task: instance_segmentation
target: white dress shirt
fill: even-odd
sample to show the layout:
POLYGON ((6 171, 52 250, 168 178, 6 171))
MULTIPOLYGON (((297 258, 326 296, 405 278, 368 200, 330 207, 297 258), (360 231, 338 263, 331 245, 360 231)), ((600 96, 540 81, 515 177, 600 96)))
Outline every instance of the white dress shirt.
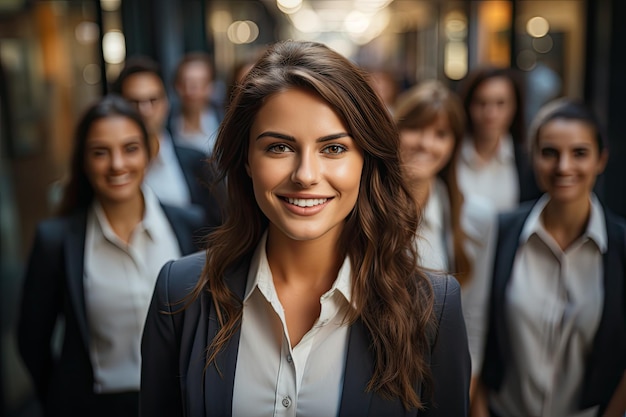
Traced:
POLYGON ((586 359, 590 351, 601 317, 604 299, 602 255, 607 251, 607 237, 604 214, 596 196, 591 196, 591 212, 586 231, 564 251, 560 247, 544 227, 541 215, 550 197, 545 194, 534 206, 525 223, 520 238, 520 243, 513 266, 511 279, 506 292, 505 317, 512 350, 510 364, 500 391, 491 394, 490 402, 496 413, 507 416, 591 416, 597 414, 597 407, 577 412, 584 375, 586 359))
MULTIPOLYGON (((461 288, 462 309, 467 331, 472 367, 472 375, 477 375, 482 368, 484 343, 486 335, 487 301, 491 283, 497 224, 496 214, 492 206, 485 199, 469 196, 465 198, 461 213, 461 226, 465 234, 464 251, 472 265, 472 274, 466 279, 461 288)), ((446 186, 440 179, 436 179, 423 210, 423 215, 416 240, 420 263, 422 267, 452 274, 454 256, 450 204, 446 186)))
POLYGON ((477 153, 472 140, 468 137, 463 140, 457 165, 457 181, 460 189, 464 196, 479 196, 488 200, 496 211, 506 211, 517 207, 519 203, 519 179, 515 161, 515 156, 513 140, 509 134, 501 139, 495 156, 488 161, 484 161, 477 153))
POLYGON ((284 311, 276 292, 266 253, 267 231, 258 245, 251 262, 244 301, 242 324, 235 377, 232 408, 234 417, 298 416, 305 417, 334 416, 338 414, 342 392, 349 331, 349 326, 343 320, 351 304, 351 269, 348 257, 344 262, 331 289, 320 298, 321 310, 320 316, 296 346, 291 348, 284 311))
POLYGON ((177 158, 171 136, 165 129, 159 137, 159 150, 156 156, 151 160, 147 170, 144 182, 149 185, 161 202, 175 206, 184 207, 191 204, 191 198, 189 188, 185 179, 183 171, 177 158))
POLYGON ((100 204, 95 200, 88 214, 86 233, 84 268, 84 289, 87 319, 90 332, 90 342, 89 351, 94 374, 94 393, 105 393, 140 390, 140 339, 157 276, 161 267, 169 260, 181 257, 178 241, 156 197, 147 187, 143 187, 145 206, 144 219, 135 228, 127 245, 113 231, 100 204))
POLYGON ((183 116, 179 113, 177 117, 173 119, 173 124, 174 134, 178 143, 181 145, 190 147, 198 150, 206 154, 211 154, 214 148, 219 127, 219 121, 217 116, 211 108, 207 108, 201 113, 200 122, 200 131, 194 132, 189 132, 184 130, 183 116))

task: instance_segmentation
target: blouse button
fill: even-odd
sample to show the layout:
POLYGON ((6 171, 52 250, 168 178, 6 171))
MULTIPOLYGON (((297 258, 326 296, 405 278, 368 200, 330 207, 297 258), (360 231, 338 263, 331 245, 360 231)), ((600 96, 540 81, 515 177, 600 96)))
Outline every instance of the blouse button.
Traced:
POLYGON ((288 363, 292 363, 293 361, 292 355, 290 353, 289 355, 288 353, 287 358, 288 363))
POLYGON ((282 399, 282 405, 286 408, 288 408, 291 404, 291 399, 287 396, 282 399))

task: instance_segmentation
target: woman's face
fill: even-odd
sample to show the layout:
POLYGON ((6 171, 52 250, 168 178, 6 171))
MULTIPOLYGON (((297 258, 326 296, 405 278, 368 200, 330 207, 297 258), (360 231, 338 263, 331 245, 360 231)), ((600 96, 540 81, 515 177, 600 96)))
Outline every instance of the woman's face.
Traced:
POLYGON ((608 156, 607 152, 599 153, 598 146, 594 129, 590 125, 576 120, 556 119, 549 122, 540 129, 534 152, 533 159, 537 180, 541 188, 551 196, 552 200, 565 203, 572 202, 582 202, 587 199, 594 186, 596 178, 605 168, 608 156))
POLYGON ((140 128, 132 119, 122 116, 113 116, 95 120, 88 132, 85 150, 84 163, 86 175, 94 190, 95 195, 102 203, 122 203, 136 197, 140 190, 148 160, 148 155, 145 142, 140 128))
POLYGON ((484 80, 475 90, 469 108, 473 126, 474 133, 480 136, 501 136, 509 131, 511 125, 516 111, 515 91, 510 80, 505 77, 494 77, 484 80))
POLYGON ((347 128, 339 117, 325 101, 316 95, 299 89, 290 89, 276 94, 268 98, 257 114, 250 131, 247 171, 252 180, 255 197, 260 208, 270 222, 270 234, 277 232, 293 240, 313 240, 323 237, 338 238, 346 218, 355 206, 359 192, 361 174, 363 166, 363 154, 352 138, 347 128))
POLYGON ((409 129, 400 129, 400 148, 401 160, 403 167, 403 171, 409 182, 414 182, 431 181, 448 162, 452 155, 454 147, 455 141, 454 135, 445 115, 439 115, 433 123, 423 128, 409 129))

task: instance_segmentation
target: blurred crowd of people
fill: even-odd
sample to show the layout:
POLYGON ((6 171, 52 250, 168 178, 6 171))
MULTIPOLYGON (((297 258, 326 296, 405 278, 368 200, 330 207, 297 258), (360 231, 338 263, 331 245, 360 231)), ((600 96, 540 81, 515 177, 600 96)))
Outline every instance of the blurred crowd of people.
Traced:
MULTIPOLYGON (((393 122, 398 169, 417 222, 411 243, 419 269, 429 276, 452 275, 459 283, 466 342, 441 348, 470 356, 471 372, 466 398, 446 397, 447 387, 433 383, 437 402, 426 415, 444 415, 434 412, 447 401, 468 401, 467 407, 451 408, 475 416, 622 416, 626 410, 626 222, 606 209, 594 192, 595 181, 607 164, 608 151, 602 129, 591 109, 578 100, 562 97, 545 104, 531 122, 524 120, 525 105, 518 73, 509 68, 479 68, 469 75, 458 93, 439 80, 426 80, 401 91, 387 73, 362 72, 370 88, 358 94, 380 91, 376 104, 388 115, 362 114, 365 124, 393 122)), ((197 52, 183 56, 176 69, 173 84, 179 105, 173 107, 158 64, 147 57, 129 57, 110 93, 91 106, 77 124, 72 158, 55 217, 39 223, 26 270, 18 328, 19 348, 45 415, 138 416, 143 377, 159 373, 142 371, 142 337, 160 269, 168 262, 222 243, 218 237, 236 234, 241 247, 257 248, 245 239, 276 239, 276 234, 260 238, 258 229, 245 234, 232 222, 248 213, 241 203, 258 204, 265 215, 260 225, 271 230, 279 221, 267 213, 255 179, 269 182, 252 159, 256 148, 229 148, 227 134, 238 127, 247 139, 263 116, 263 130, 255 140, 262 144, 266 135, 283 142, 270 144, 272 154, 295 153, 299 139, 281 132, 289 106, 317 109, 312 97, 282 94, 302 89, 326 103, 338 119, 327 116, 315 122, 355 137, 353 126, 364 128, 342 109, 344 93, 316 86, 306 60, 292 61, 271 51, 256 64, 247 61, 232 71, 223 107, 213 98, 214 70, 211 55, 197 52), (298 68, 279 90, 265 94, 265 77, 281 77, 289 68, 298 68), (237 162, 243 178, 230 178, 223 161, 237 162), (54 343, 61 322, 61 348, 54 343), (256 188, 242 186, 251 177, 256 188)), ((347 144, 330 134, 324 153, 334 152, 336 158, 352 146, 361 147, 363 176, 384 158, 369 156, 384 143, 347 144)), ((290 348, 307 343, 306 332, 325 311, 323 290, 313 299, 313 317, 290 348)), ((348 65, 336 62, 337 68, 320 75, 321 82, 331 84, 348 65)), ((250 316, 244 306, 242 340, 251 341, 250 316)), ((234 310, 221 310, 217 304, 219 324, 230 323, 234 310)), ((305 296, 280 299, 287 313, 305 296)), ((288 177, 297 184, 303 183, 302 162, 288 177)), ((224 269, 206 264, 207 283, 224 269)), ((244 398, 236 391, 263 379, 235 382, 235 398, 244 398)), ((328 359, 340 363, 354 351, 334 356, 326 345, 328 359)), ((342 254, 330 283, 341 280, 342 254)), ((209 285, 211 295, 226 303, 228 297, 209 285)), ((154 324, 148 331, 154 344, 154 333, 170 331, 154 324)), ((309 206, 326 203, 326 197, 313 195, 309 206)), ((348 224, 358 209, 351 207, 343 216, 348 224)), ((165 301, 187 306, 194 298, 165 301)), ((285 326, 293 339, 294 322, 288 318, 285 326)), ((251 362, 256 356, 249 346, 244 357, 251 362)), ((353 278, 361 266, 350 259, 353 278)), ((216 333, 224 345, 232 334, 216 333)), ((235 408, 246 415, 255 404, 235 408)), ((383 383, 366 387, 369 391, 388 387, 383 383)), ((313 385, 316 393, 328 395, 329 390, 313 385)), ((336 406, 308 409, 338 412, 336 406)), ((296 206, 300 197, 283 197, 296 206)), ((292 398, 284 397, 281 405, 287 409, 292 398)), ((172 350, 190 349, 183 341, 172 350)), ((400 391, 382 391, 404 399, 400 391)), ((356 285, 348 270, 347 286, 356 285)), ((428 402, 408 402, 408 409, 428 402)), ((159 366, 152 351, 150 366, 159 366)), ((305 376, 296 385, 312 384, 305 376)), ((361 181, 361 188, 380 186, 361 181)), ((381 195, 392 203, 396 195, 381 195)), ((195 366, 204 368, 203 356, 195 366)), ((366 328, 375 335, 379 327, 366 328)), ((302 356, 293 361, 302 366, 302 356)))

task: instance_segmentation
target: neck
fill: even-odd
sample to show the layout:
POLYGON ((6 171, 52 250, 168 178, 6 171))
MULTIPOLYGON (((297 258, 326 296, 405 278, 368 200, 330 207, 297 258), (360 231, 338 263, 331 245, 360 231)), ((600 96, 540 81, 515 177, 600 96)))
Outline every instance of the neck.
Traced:
POLYGON ((143 195, 140 191, 137 195, 130 200, 120 203, 103 200, 99 200, 108 221, 112 229, 119 238, 126 243, 128 243, 134 229, 143 219, 145 208, 145 204, 143 195))
POLYGON ((201 130, 201 121, 202 109, 193 107, 191 108, 183 108, 182 113, 183 117, 182 122, 183 131, 190 132, 196 132, 201 130))
POLYGON ((584 201, 580 201, 564 203, 556 202, 552 199, 546 206, 542 214, 543 225, 548 232, 556 241, 563 250, 570 246, 573 242, 583 234, 586 229, 590 215, 591 209, 591 201, 588 197, 584 201))
POLYGON ((476 152, 483 160, 488 161, 492 159, 496 154, 498 150, 501 140, 502 135, 498 134, 488 133, 474 135, 473 144, 476 152))
POLYGON ((268 262, 276 285, 295 287, 306 289, 322 294, 330 289, 344 260, 343 253, 340 249, 338 243, 339 232, 330 231, 326 236, 310 241, 295 241, 290 239, 270 225, 266 247, 268 262))

